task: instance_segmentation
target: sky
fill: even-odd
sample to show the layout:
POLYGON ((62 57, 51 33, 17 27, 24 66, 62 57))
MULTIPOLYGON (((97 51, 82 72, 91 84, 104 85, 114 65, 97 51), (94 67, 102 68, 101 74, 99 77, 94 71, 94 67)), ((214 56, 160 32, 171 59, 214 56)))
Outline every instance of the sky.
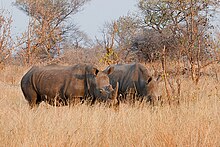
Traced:
POLYGON ((7 12, 8 12, 10 16, 12 16, 13 21, 12 24, 12 35, 16 36, 17 35, 27 29, 28 21, 28 17, 22 12, 14 6, 13 7, 12 2, 14 2, 14 0, 0 0, 0 10, 5 9, 3 10, 7 10, 7 12))
POLYGON ((88 33, 91 37, 92 36, 100 34, 100 29, 103 27, 104 23, 108 21, 109 22, 118 18, 121 16, 123 16, 127 15, 128 12, 132 12, 136 10, 136 6, 137 0, 92 0, 85 6, 83 11, 76 15, 76 20, 79 24, 81 27, 81 29, 88 33))
MULTIPOLYGON (((83 31, 87 34, 92 38, 101 36, 101 32, 100 31, 103 26, 105 22, 109 22, 118 18, 121 16, 125 16, 129 12, 134 12, 137 8, 136 9, 137 0, 91 0, 90 2, 86 4, 83 8, 83 10, 78 13, 73 17, 72 21, 78 25, 82 31, 83 31)), ((12 5, 12 2, 15 2, 15 0, 0 0, 0 9, 5 9, 9 11, 12 16, 13 20, 12 28, 13 34, 14 35, 18 34, 24 31, 27 27, 28 22, 28 18, 22 11, 17 9, 16 7, 12 5)))

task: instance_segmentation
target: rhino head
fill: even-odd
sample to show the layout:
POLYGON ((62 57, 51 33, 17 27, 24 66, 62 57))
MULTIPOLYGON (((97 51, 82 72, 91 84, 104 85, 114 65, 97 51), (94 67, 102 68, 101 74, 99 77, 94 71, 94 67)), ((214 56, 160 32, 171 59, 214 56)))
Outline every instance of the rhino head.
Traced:
POLYGON ((108 75, 112 73, 114 69, 114 67, 110 68, 109 69, 107 72, 100 71, 96 68, 93 68, 92 71, 92 78, 88 78, 87 81, 87 85, 89 93, 94 97, 96 98, 94 99, 93 97, 93 104, 96 101, 102 102, 113 101, 117 99, 118 88, 113 89, 112 84, 111 86, 110 81, 108 75))

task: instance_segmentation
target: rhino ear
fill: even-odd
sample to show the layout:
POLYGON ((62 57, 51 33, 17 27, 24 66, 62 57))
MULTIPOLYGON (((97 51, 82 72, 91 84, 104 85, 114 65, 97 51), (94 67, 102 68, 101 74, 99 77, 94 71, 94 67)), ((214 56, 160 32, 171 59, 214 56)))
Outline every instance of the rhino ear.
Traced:
POLYGON ((96 75, 98 74, 99 70, 97 68, 93 68, 93 74, 96 75))
POLYGON ((148 84, 152 81, 152 77, 148 77, 150 78, 146 81, 146 84, 148 84))
POLYGON ((110 66, 106 72, 108 75, 113 73, 114 71, 114 67, 111 66, 111 68, 110 66))

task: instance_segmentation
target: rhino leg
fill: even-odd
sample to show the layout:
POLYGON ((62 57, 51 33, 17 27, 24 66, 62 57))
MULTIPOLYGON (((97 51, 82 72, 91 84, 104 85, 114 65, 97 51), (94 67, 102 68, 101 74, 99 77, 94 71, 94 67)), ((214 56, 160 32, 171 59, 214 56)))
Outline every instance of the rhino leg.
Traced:
POLYGON ((29 87, 23 90, 22 88, 22 90, 23 92, 26 100, 27 100, 31 108, 32 108, 40 104, 41 100, 40 96, 39 96, 35 90, 29 87))
POLYGON ((136 96, 136 92, 135 92, 134 88, 128 88, 126 91, 125 97, 126 101, 129 105, 134 105, 135 103, 136 96))
POLYGON ((82 97, 72 97, 68 99, 70 100, 69 101, 68 105, 71 106, 72 106, 82 103, 82 97))

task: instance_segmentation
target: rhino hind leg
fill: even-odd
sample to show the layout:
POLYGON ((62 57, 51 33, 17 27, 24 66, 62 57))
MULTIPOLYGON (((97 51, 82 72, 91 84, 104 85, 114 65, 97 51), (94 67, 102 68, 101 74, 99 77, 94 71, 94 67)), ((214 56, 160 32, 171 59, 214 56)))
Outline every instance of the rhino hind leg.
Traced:
POLYGON ((24 95, 26 100, 28 101, 30 108, 33 108, 39 105, 41 101, 41 99, 39 95, 38 95, 36 91, 31 88, 27 88, 24 90, 22 89, 24 95))
POLYGON ((136 94, 135 90, 132 88, 128 88, 125 93, 126 104, 127 103, 130 105, 134 105, 135 104, 136 94))

